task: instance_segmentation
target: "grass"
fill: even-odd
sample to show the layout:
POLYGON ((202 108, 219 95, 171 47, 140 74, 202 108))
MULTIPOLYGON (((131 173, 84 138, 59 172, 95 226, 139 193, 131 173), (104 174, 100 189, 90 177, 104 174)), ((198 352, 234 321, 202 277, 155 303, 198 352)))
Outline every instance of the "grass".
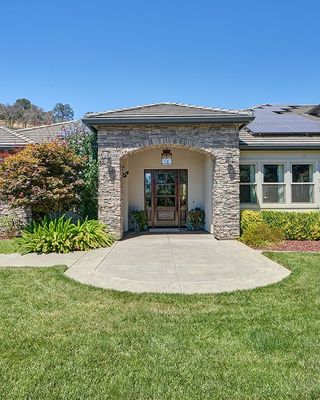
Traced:
POLYGON ((14 238, 12 239, 8 239, 0 240, 0 254, 6 254, 15 253, 20 251, 19 240, 20 239, 14 238))
POLYGON ((108 291, 79 284, 65 277, 63 267, 36 269, 0 269, 0 399, 75 399, 135 399, 177 400, 182 399, 282 399, 320 399, 320 313, 320 256, 316 254, 280 253, 268 253, 269 257, 285 265, 293 271, 290 277, 275 285, 254 290, 214 295, 141 295, 108 291))

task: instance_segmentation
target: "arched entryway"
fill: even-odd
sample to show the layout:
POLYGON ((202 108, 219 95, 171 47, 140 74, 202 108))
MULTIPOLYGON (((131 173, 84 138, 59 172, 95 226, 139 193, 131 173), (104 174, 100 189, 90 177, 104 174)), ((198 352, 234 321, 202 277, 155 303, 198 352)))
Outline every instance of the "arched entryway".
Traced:
POLYGON ((129 217, 130 211, 137 210, 145 210, 147 214, 149 227, 185 227, 188 210, 199 207, 205 211, 206 217, 205 228, 208 232, 213 233, 213 208, 212 189, 213 157, 211 153, 202 150, 174 144, 165 144, 147 147, 127 153, 121 160, 122 179, 123 227, 124 231, 129 230, 129 217), (162 153, 170 150, 171 160, 170 164, 163 163, 162 153))

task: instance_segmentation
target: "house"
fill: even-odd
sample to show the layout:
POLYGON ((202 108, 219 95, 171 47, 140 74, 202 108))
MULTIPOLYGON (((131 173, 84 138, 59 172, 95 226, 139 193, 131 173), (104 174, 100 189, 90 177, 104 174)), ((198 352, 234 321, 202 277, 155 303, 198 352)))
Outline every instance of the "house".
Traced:
POLYGON ((203 208, 206 215, 205 229, 220 239, 236 238, 239 234, 239 209, 319 210, 320 122, 320 106, 281 106, 263 105, 244 111, 194 106, 176 103, 159 103, 99 113, 88 113, 82 120, 89 128, 97 132, 100 164, 99 175, 99 214, 101 219, 109 225, 110 229, 120 237, 129 227, 128 215, 131 210, 146 209, 149 227, 184 227, 188 210, 197 207, 203 208))
MULTIPOLYGON (((308 210, 318 210, 320 202, 319 186, 320 160, 320 105, 260 105, 247 110, 230 110, 173 103, 159 103, 97 113, 87 113, 81 121, 97 134, 99 154, 99 218, 108 224, 112 232, 120 236, 129 229, 129 212, 133 210, 146 210, 150 227, 184 227, 188 210, 197 207, 203 208, 206 215, 205 229, 220 239, 236 238, 239 234, 239 217, 241 209, 308 210)), ((50 140, 57 136, 66 123, 12 131, 0 127, 0 148, 17 147, 32 143, 50 140)))

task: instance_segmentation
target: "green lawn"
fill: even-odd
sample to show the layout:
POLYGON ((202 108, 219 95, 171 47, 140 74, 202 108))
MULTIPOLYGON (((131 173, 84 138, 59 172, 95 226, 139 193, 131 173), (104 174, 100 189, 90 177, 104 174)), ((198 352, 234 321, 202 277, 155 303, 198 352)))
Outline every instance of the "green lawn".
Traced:
POLYGON ((10 239, 0 240, 0 254, 7 254, 12 253, 19 252, 19 239, 15 238, 14 239, 10 239))
POLYGON ((75 399, 167 400, 188 399, 248 399, 252 400, 269 399, 320 399, 320 254, 274 253, 268 255, 293 270, 293 274, 283 282, 265 288, 228 294, 183 296, 179 295, 139 295, 102 290, 79 284, 64 277, 62 267, 37 269, 0 269, 0 399, 75 399))

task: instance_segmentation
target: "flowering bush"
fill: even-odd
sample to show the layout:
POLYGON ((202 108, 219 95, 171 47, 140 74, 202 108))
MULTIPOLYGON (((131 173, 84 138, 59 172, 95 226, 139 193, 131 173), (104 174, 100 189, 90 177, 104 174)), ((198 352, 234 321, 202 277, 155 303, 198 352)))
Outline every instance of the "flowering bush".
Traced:
POLYGON ((80 214, 84 217, 95 219, 97 218, 98 210, 98 162, 97 139, 96 134, 90 131, 85 125, 80 122, 70 124, 63 129, 60 133, 60 140, 69 146, 79 156, 84 160, 82 172, 82 177, 84 182, 79 205, 80 214))
POLYGON ((83 164, 81 158, 76 155, 72 149, 61 143, 54 142, 52 143, 29 145, 17 153, 7 156, 0 165, 0 199, 14 208, 21 207, 27 207, 31 209, 34 218, 38 218, 50 213, 60 213, 74 208, 80 198, 80 193, 83 186, 83 181, 81 178, 81 171, 83 164))

